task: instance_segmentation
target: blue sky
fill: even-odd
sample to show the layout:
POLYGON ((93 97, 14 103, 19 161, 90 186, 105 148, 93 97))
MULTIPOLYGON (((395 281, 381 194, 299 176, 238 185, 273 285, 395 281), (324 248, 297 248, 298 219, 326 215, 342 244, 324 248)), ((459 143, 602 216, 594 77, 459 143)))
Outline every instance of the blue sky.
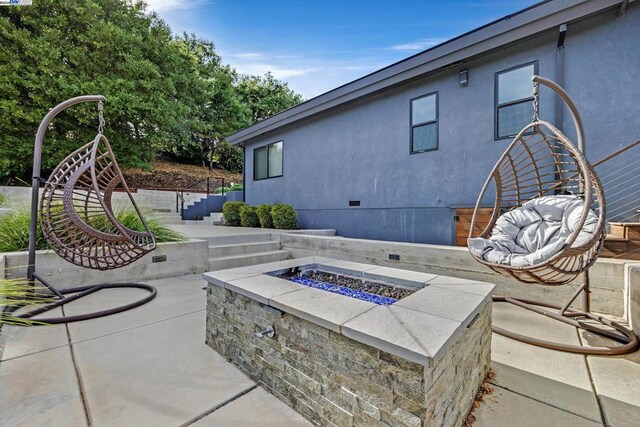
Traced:
POLYGON ((433 0, 206 0, 147 0, 151 9, 157 11, 176 33, 188 32, 213 41, 224 62, 234 67, 241 73, 260 74, 270 71, 278 78, 288 82, 291 88, 308 99, 494 20, 536 3, 530 0, 437 1, 433 0))

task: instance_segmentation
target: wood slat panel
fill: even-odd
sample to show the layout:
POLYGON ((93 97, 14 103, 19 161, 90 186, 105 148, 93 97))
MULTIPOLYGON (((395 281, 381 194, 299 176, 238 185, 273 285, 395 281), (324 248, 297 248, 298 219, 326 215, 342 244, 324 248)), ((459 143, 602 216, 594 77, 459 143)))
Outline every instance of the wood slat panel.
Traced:
MULTIPOLYGON (((467 240, 469 233, 474 211, 474 208, 456 208, 456 212, 455 214, 458 218, 456 225, 456 237, 455 242, 456 246, 467 246, 467 240)), ((476 234, 479 234, 488 224, 491 218, 493 212, 493 208, 480 208, 478 211, 478 215, 476 219, 476 234)))

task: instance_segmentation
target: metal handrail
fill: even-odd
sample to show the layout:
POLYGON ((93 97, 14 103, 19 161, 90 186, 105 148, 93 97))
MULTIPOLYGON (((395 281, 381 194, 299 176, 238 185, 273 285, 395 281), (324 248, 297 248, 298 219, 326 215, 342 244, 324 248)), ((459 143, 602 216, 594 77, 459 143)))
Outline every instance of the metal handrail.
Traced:
POLYGON ((640 139, 632 143, 594 163, 594 167, 598 170, 605 192, 607 203, 610 207, 607 214, 607 222, 638 222, 638 215, 640 208, 640 180, 635 179, 640 173, 640 164, 637 160, 640 154, 640 148, 630 152, 633 148, 640 146, 640 139))

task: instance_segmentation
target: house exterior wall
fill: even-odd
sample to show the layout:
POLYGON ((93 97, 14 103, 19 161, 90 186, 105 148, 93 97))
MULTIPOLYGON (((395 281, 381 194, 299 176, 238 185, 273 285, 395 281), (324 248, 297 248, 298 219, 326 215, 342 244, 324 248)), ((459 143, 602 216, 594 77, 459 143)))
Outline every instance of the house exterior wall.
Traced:
MULTIPOLYGON (((455 236, 454 207, 473 206, 488 173, 511 140, 494 140, 494 73, 536 60, 539 75, 555 79, 557 34, 549 33, 539 37, 468 62, 462 65, 342 107, 293 126, 283 128, 247 144, 245 154, 245 201, 250 204, 285 202, 292 204, 298 212, 300 227, 334 228, 341 236, 423 243, 453 244, 455 236), (439 99, 439 150, 410 155, 410 99, 437 91, 439 99), (279 140, 283 141, 283 177, 253 181, 253 149, 279 140), (458 82, 458 72, 465 68, 469 70, 469 86, 461 87, 458 82), (360 207, 349 207, 349 200, 360 200, 360 207)), ((588 158, 596 160, 640 137, 640 84, 637 71, 640 67, 640 7, 632 3, 624 16, 618 17, 612 12, 568 27, 565 54, 565 87, 575 100, 585 123, 588 158)), ((553 122, 555 114, 555 99, 547 89, 541 89, 541 117, 553 122)), ((571 138, 574 134, 570 118, 566 112, 563 126, 571 138)))

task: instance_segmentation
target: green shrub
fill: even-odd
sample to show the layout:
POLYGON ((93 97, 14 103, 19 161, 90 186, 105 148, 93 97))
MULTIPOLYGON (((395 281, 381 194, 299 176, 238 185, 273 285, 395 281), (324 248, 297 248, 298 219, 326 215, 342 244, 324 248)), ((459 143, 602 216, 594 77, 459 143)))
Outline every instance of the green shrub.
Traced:
POLYGON ((230 202, 225 202, 223 206, 223 214, 225 222, 225 225, 234 226, 240 226, 241 222, 240 211, 243 206, 246 206, 246 203, 238 201, 234 201, 230 202))
POLYGON ((226 193, 232 191, 243 191, 243 185, 241 184, 234 184, 228 187, 218 187, 214 190, 214 194, 219 194, 223 192, 223 191, 226 193))
MULTIPOLYGON (((154 236, 157 243, 170 242, 177 242, 186 240, 185 236, 169 227, 161 220, 150 215, 146 215, 143 211, 143 216, 147 226, 154 236)), ((116 209, 115 214, 116 217, 121 224, 130 229, 136 231, 145 231, 143 225, 134 209, 132 208, 120 209, 116 209)))
POLYGON ((257 213, 260 223, 261 228, 273 228, 273 221, 271 213, 272 205, 262 204, 257 207, 257 213))
MULTIPOLYGON (((30 209, 27 207, 21 209, 0 218, 0 252, 24 251, 28 249, 30 220, 30 209)), ((158 243, 167 242, 183 241, 186 237, 168 227, 160 220, 143 214, 146 223, 158 243)), ((126 227, 135 231, 145 231, 143 226, 136 212, 132 207, 127 209, 116 209, 115 215, 119 222, 126 227)), ((109 221, 103 215, 92 220, 90 225, 96 229, 108 232, 112 231, 113 227, 109 221)), ((48 243, 44 238, 40 226, 37 226, 37 232, 36 249, 49 249, 48 243)))
POLYGON ((260 222, 259 218, 257 214, 257 208, 252 206, 244 205, 246 206, 242 206, 240 210, 241 224, 244 227, 260 227, 260 222))
POLYGON ((8 201, 6 193, 2 192, 0 192, 0 209, 8 204, 8 201))
POLYGON ((291 205, 280 203, 273 205, 271 212, 271 215, 273 220, 273 224, 276 229, 295 229, 297 225, 297 215, 295 209, 291 205))
MULTIPOLYGON (((28 249, 30 230, 30 212, 28 207, 25 207, 0 217, 0 253, 4 252, 23 251, 28 249)), ((48 245, 43 235, 41 228, 37 226, 37 232, 36 249, 48 249, 48 245)))

